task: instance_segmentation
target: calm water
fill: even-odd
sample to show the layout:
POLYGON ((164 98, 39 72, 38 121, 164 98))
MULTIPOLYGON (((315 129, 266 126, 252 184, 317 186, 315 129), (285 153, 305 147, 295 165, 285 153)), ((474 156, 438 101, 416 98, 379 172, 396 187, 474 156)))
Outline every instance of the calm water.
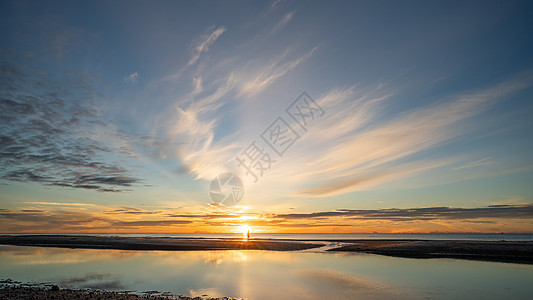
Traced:
MULTIPOLYGON (((464 240, 487 241, 499 241, 503 240, 510 241, 533 241, 533 234, 516 234, 494 233, 490 234, 482 233, 401 233, 394 234, 380 233, 252 233, 252 238, 273 239, 287 239, 310 240, 325 240, 348 239, 411 239, 434 240, 464 240)), ((105 236, 119 236, 142 237, 166 237, 189 238, 240 238, 243 234, 233 233, 101 233, 85 234, 82 235, 105 236)), ((11 234, 7 233, 7 235, 25 235, 23 234, 11 234)), ((80 235, 80 233, 75 233, 74 235, 80 235)))
POLYGON ((65 287, 82 288, 99 288, 109 290, 133 290, 140 291, 157 290, 192 296, 201 295, 243 297, 251 299, 351 299, 355 298, 374 299, 438 299, 463 298, 492 299, 530 299, 533 294, 533 266, 527 265, 445 259, 433 259, 427 260, 386 257, 368 254, 356 254, 256 251, 137 251, 70 249, 10 246, 0 245, 0 278, 9 278, 20 281, 53 282, 65 287))

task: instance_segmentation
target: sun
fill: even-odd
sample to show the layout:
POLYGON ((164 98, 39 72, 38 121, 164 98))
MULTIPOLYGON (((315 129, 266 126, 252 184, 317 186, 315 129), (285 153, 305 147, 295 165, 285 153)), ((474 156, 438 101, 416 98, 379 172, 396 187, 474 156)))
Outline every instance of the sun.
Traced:
POLYGON ((249 226, 245 224, 246 225, 243 225, 238 228, 238 232, 244 234, 242 235, 246 235, 250 230, 250 226, 249 226))

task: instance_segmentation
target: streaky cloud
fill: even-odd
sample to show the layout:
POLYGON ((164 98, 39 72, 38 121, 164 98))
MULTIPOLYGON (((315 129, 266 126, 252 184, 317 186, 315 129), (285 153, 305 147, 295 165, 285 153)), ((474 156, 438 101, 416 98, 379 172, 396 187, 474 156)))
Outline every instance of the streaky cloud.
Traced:
POLYGON ((196 64, 200 60, 201 56, 207 52, 209 48, 227 29, 223 26, 213 29, 213 27, 208 28, 209 33, 203 35, 197 38, 197 40, 193 42, 192 47, 192 51, 191 56, 187 63, 175 73, 167 76, 163 78, 163 81, 172 81, 177 79, 180 77, 184 70, 196 64))
MULTIPOLYGON (((316 136, 311 132, 313 143, 305 146, 311 148, 324 143, 331 146, 321 153, 314 153, 317 157, 308 159, 313 162, 312 167, 308 168, 308 179, 311 174, 329 182, 317 184, 313 187, 298 191, 295 195, 311 197, 331 196, 357 190, 416 173, 420 171, 443 166, 439 161, 422 163, 409 158, 413 155, 440 146, 470 130, 466 126, 462 126, 468 119, 481 113, 512 94, 531 86, 531 75, 524 73, 486 89, 457 96, 451 100, 408 111, 381 125, 362 130, 359 122, 355 121, 351 114, 356 113, 358 108, 346 101, 349 89, 343 93, 334 93, 339 99, 328 95, 318 101, 325 107, 326 112, 335 116, 331 123, 326 122, 322 128, 316 130, 316 136), (410 161, 398 167, 393 166, 406 159, 410 161), (333 137, 328 139, 328 132, 332 133, 333 137), (333 103, 338 106, 331 106, 327 103, 333 103), (423 164, 430 167, 424 169, 423 164), (338 107, 343 107, 342 113, 338 107)), ((371 100, 362 99, 362 103, 369 102, 372 111, 380 101, 371 100)), ((369 123, 374 120, 365 116, 360 122, 369 123)), ((448 164, 454 161, 448 158, 448 164)))
POLYGON ((533 218, 533 203, 519 205, 493 205, 485 207, 473 208, 445 207, 398 208, 384 209, 339 209, 332 211, 305 213, 283 214, 276 214, 271 217, 284 220, 324 218, 335 218, 339 217, 357 220, 387 220, 391 221, 434 220, 450 219, 455 220, 488 218, 489 219, 529 219, 533 218))
POLYGON ((453 170, 459 170, 463 169, 476 167, 481 166, 485 166, 494 164, 494 162, 490 160, 493 158, 489 157, 487 157, 485 158, 468 163, 457 167, 453 168, 453 170))
POLYGON ((251 79, 245 79, 240 88, 239 96, 251 97, 259 93, 265 89, 287 73, 311 57, 320 46, 316 46, 309 51, 296 59, 288 61, 284 61, 288 53, 288 49, 265 67, 263 66, 253 74, 251 79))

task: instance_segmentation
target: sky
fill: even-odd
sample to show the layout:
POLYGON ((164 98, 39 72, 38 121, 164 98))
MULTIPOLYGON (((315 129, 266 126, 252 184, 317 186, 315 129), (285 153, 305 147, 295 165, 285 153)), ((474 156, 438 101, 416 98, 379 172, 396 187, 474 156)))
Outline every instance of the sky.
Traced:
POLYGON ((527 1, 272 1, 0 1, 0 232, 237 232, 245 228, 255 232, 533 232, 533 98, 533 3, 527 1), (220 197, 233 196, 237 203, 221 202, 220 197), (225 184, 224 178, 236 179, 225 184))

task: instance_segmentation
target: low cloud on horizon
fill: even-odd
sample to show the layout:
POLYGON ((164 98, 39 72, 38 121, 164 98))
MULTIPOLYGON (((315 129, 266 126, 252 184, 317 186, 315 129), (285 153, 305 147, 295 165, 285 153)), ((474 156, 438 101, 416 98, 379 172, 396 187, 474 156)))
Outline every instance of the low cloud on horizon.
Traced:
POLYGON ((8 232, 139 232, 157 232, 162 229, 166 232, 194 232, 200 229, 209 232, 206 228, 213 226, 231 233, 234 227, 245 222, 259 232, 268 231, 274 226, 279 230, 299 228, 311 233, 314 228, 331 228, 344 227, 344 232, 348 231, 361 232, 361 230, 385 225, 385 232, 414 232, 408 227, 415 223, 417 229, 429 225, 440 224, 444 231, 454 232, 453 222, 460 222, 470 225, 473 231, 487 232, 475 226, 494 225, 489 228, 500 228, 493 232, 523 232, 515 227, 516 222, 521 223, 525 222, 531 225, 533 218, 533 203, 515 204, 504 204, 473 208, 453 207, 393 208, 385 209, 340 209, 320 212, 279 214, 269 213, 251 213, 237 214, 233 212, 214 211, 208 214, 204 212, 152 211, 131 207, 117 207, 110 210, 109 207, 102 206, 93 211, 68 210, 69 203, 61 208, 54 208, 55 204, 50 206, 46 204, 34 204, 33 208, 15 209, 0 209, 0 225, 8 232))

